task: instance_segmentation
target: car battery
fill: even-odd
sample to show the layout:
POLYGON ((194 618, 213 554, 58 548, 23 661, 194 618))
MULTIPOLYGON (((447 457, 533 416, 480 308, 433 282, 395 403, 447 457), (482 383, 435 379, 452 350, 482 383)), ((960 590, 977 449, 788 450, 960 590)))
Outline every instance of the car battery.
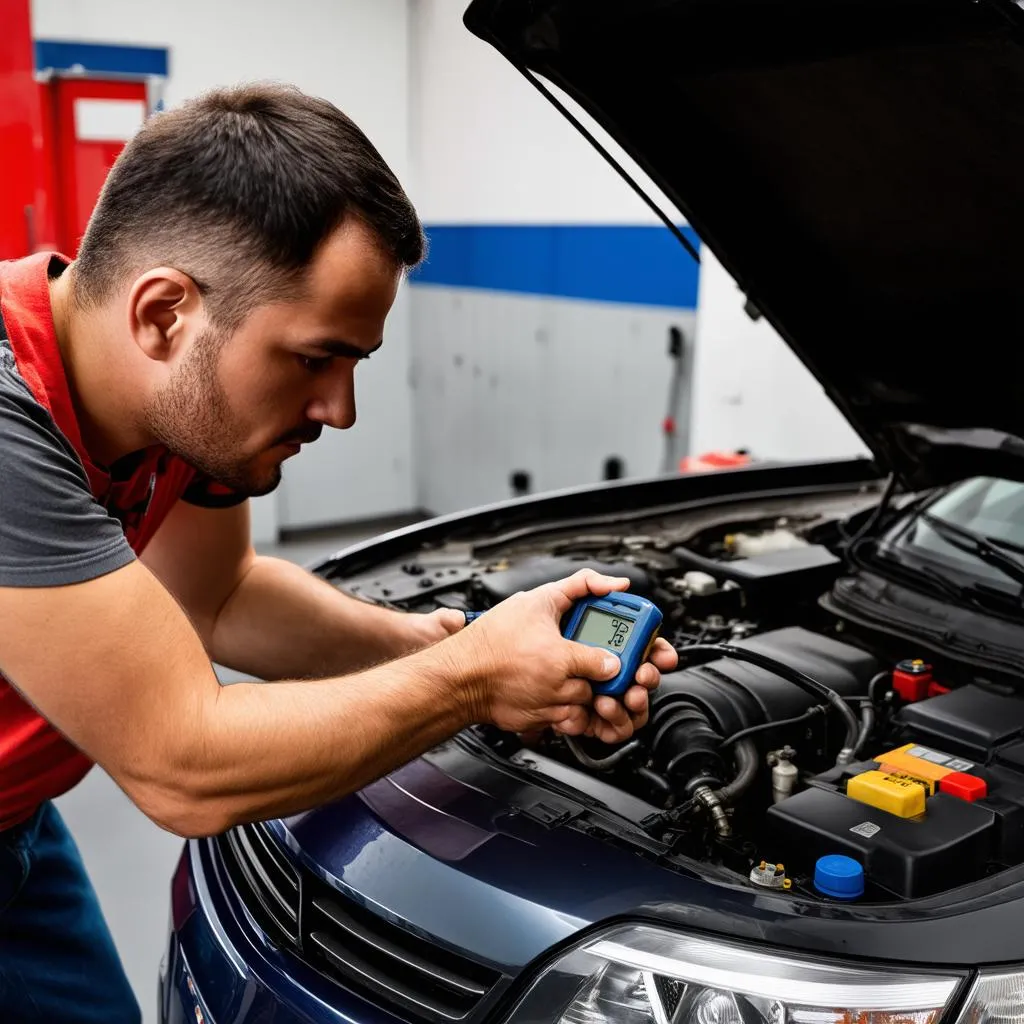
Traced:
POLYGON ((984 875, 994 851, 996 815, 991 809, 940 792, 928 800, 926 815, 918 818, 903 817, 856 801, 840 791, 815 785, 769 808, 766 822, 778 848, 786 851, 786 863, 809 871, 817 858, 836 853, 851 856, 863 864, 868 881, 904 898, 932 895, 984 875))
POLYGON ((910 743, 875 756, 874 760, 836 768, 814 779, 811 787, 769 808, 767 820, 777 850, 785 851, 787 863, 809 870, 817 858, 838 853, 855 858, 863 867, 869 884, 906 899, 945 891, 981 877, 1000 864, 1018 863, 1024 852, 1024 778, 1006 769, 983 770, 975 763, 934 748, 910 743))

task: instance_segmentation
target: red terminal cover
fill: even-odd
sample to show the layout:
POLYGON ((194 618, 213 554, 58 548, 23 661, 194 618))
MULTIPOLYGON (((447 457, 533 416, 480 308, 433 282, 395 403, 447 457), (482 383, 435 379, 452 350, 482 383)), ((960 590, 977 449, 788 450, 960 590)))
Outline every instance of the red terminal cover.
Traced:
POLYGON ((923 699, 929 695, 929 688, 933 683, 931 666, 919 661, 912 662, 902 662, 894 669, 892 677, 894 689, 905 702, 915 702, 923 699))
POLYGON ((987 783, 979 777, 963 773, 953 772, 941 779, 939 783, 939 790, 949 795, 972 803, 987 796, 987 783))

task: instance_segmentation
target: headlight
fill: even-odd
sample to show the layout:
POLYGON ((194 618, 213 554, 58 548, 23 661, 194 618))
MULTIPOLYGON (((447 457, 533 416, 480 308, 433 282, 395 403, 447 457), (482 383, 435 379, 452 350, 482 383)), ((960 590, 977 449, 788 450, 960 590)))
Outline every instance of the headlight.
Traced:
MULTIPOLYGON (((646 926, 629 926, 601 935, 567 954, 541 975, 510 1015, 509 1024, 741 1024, 935 1024, 965 975, 953 973, 913 973, 835 964, 774 953, 770 947, 757 950, 646 926)), ((1011 1024, 1007 1017, 991 1017, 991 1024, 1011 1024)), ((1017 1015, 1012 1024, 1024 1024, 1024 1016, 1017 1015)))
POLYGON ((1024 973, 982 973, 974 984, 957 1024, 1022 1024, 1024 1020, 1024 973))

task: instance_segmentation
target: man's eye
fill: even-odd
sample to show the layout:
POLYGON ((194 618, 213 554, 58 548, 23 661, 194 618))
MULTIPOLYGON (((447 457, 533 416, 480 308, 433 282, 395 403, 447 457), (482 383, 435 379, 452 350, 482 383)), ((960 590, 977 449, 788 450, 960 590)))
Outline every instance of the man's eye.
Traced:
POLYGON ((300 356, 300 362, 307 371, 314 374, 322 372, 329 368, 333 360, 332 356, 315 357, 305 356, 300 356))

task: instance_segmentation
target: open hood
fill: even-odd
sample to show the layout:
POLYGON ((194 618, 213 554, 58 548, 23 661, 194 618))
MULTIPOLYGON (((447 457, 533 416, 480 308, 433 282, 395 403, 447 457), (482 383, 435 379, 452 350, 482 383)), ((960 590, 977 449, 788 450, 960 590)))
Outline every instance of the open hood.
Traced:
POLYGON ((552 81, 586 109, 651 176, 822 384, 886 469, 895 471, 915 487, 984 474, 1024 479, 1024 14, 1011 0, 474 0, 465 23, 521 69, 552 81))

